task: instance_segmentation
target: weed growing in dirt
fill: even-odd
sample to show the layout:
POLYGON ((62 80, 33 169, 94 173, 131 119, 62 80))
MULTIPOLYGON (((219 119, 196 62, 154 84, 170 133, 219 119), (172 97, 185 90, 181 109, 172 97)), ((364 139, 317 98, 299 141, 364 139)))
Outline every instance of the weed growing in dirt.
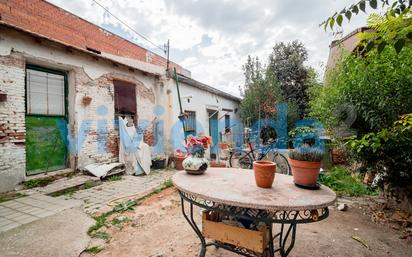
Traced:
POLYGON ((22 182, 23 186, 27 189, 29 189, 39 187, 43 187, 49 184, 55 180, 52 178, 42 178, 40 179, 33 179, 22 182))
POLYGON ((112 225, 121 225, 121 224, 129 222, 130 220, 129 218, 122 216, 118 217, 115 217, 111 222, 112 225))
POLYGON ((26 194, 18 193, 18 192, 16 193, 10 193, 0 194, 0 203, 15 199, 20 198, 26 196, 26 194))
POLYGON ((106 233, 108 232, 100 231, 94 231, 96 232, 92 233, 92 235, 89 235, 93 238, 104 239, 102 240, 108 241, 110 238, 110 234, 106 233))
POLYGON ((89 228, 88 231, 88 235, 92 235, 93 233, 99 229, 104 226, 107 226, 107 218, 114 213, 112 212, 114 211, 109 211, 109 212, 102 214, 99 216, 92 217, 95 219, 96 223, 89 228))
POLYGON ((377 195, 377 189, 371 188, 364 185, 361 180, 360 176, 352 176, 349 171, 342 167, 337 166, 332 168, 332 169, 324 174, 320 174, 319 178, 321 183, 329 187, 333 190, 339 195, 353 196, 372 195, 377 195))
POLYGON ((122 176, 116 175, 114 175, 109 177, 108 176, 107 181, 112 181, 110 182, 114 181, 117 181, 122 180, 122 176))
POLYGON ((124 212, 129 210, 133 210, 135 208, 133 207, 137 205, 137 202, 134 200, 129 199, 129 200, 120 203, 115 206, 113 210, 115 212, 124 212))
POLYGON ((84 189, 88 189, 93 187, 94 185, 93 181, 86 181, 83 186, 84 186, 84 189))
POLYGON ((104 249, 98 246, 93 246, 86 248, 84 251, 84 252, 94 254, 96 254, 103 250, 104 249))
MULTIPOLYGON (((172 180, 168 179, 160 185, 160 186, 150 193, 146 194, 146 195, 135 200, 130 199, 117 205, 110 211, 105 213, 98 216, 92 217, 95 219, 96 223, 89 228, 88 231, 88 235, 92 236, 95 233, 102 227, 104 226, 108 227, 108 223, 107 218, 111 216, 114 213, 121 213, 125 211, 132 210, 134 209, 134 207, 138 206, 146 199, 156 194, 157 194, 166 189, 173 186, 172 180)), ((113 225, 113 220, 112 223, 113 225)))

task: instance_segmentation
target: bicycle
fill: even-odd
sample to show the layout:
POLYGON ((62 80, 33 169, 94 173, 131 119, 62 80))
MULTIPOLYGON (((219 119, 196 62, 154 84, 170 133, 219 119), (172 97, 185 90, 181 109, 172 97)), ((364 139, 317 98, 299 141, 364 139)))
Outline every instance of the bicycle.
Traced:
POLYGON ((276 140, 269 140, 269 144, 266 145, 259 149, 253 149, 252 145, 249 141, 248 145, 250 150, 248 151, 241 149, 234 149, 231 153, 229 159, 229 163, 230 167, 235 167, 235 160, 237 160, 239 167, 245 169, 253 169, 253 161, 261 160, 268 156, 269 153, 273 153, 272 161, 276 163, 276 172, 284 174, 291 175, 291 169, 287 159, 283 154, 279 153, 276 147, 276 140))

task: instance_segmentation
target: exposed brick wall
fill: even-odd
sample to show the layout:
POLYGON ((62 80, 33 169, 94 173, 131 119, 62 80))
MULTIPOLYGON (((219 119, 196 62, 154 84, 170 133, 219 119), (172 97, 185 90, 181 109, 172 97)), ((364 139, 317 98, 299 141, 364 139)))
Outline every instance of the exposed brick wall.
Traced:
MULTIPOLYGON (((87 50, 87 47, 103 52, 111 54, 134 59, 160 66, 166 67, 166 59, 124 39, 78 17, 52 4, 42 0, 9 0, 5 1, 0 1, 0 21, 43 36, 50 38, 68 45, 87 50)), ((175 67, 179 71, 183 70, 180 66, 174 63, 170 63, 171 68, 175 67)))
POLYGON ((25 176, 25 90, 25 64, 23 58, 17 54, 5 57, 0 57, 0 93, 7 94, 7 102, 0 102, 0 193, 14 189, 14 185, 24 180, 25 176))
MULTIPOLYGON (((87 132, 87 137, 78 154, 78 167, 82 168, 86 165, 95 162, 111 162, 118 161, 119 145, 119 137, 118 132, 114 126, 114 90, 113 79, 128 81, 136 85, 137 116, 140 118, 146 119, 153 114, 146 112, 155 106, 155 96, 151 85, 145 85, 137 78, 135 74, 126 75, 123 73, 108 73, 94 80, 90 79, 81 68, 74 69, 76 85, 75 117, 78 129, 82 121, 87 120, 91 121, 91 127, 87 132), (99 130, 97 125, 99 120, 107 120, 107 131, 99 130), (82 99, 85 95, 93 97, 91 103, 86 106, 82 103, 82 99), (105 145, 105 152, 99 152, 98 145, 105 145), (105 105, 105 113, 97 111, 105 105), (143 102, 147 110, 139 107, 143 102)), ((144 142, 153 145, 153 126, 149 126, 144 133, 144 142)))

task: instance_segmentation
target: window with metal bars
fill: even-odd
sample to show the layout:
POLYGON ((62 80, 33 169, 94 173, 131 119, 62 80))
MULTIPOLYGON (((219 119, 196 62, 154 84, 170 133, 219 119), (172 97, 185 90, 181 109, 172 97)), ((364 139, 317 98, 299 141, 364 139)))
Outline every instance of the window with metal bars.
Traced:
POLYGON ((28 114, 52 116, 65 116, 65 78, 64 74, 58 74, 36 69, 27 68, 26 73, 27 101, 26 112, 28 114))
POLYGON ((184 126, 185 132, 188 132, 194 135, 196 135, 196 112, 194 111, 185 111, 186 118, 185 123, 185 128, 184 126))

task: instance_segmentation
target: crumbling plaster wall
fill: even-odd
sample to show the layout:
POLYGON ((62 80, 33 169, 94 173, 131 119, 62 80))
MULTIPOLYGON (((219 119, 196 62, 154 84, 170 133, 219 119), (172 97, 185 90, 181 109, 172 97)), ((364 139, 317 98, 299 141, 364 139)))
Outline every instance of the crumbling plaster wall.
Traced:
POLYGON ((0 56, 0 94, 6 94, 7 100, 0 103, 0 192, 12 190, 14 186, 25 179, 25 131, 25 93, 24 89, 25 81, 25 65, 24 60, 20 54, 13 54, 6 57, 0 56))
MULTIPOLYGON (((155 117, 153 110, 157 104, 162 104, 162 91, 155 88, 160 85, 161 78, 121 65, 66 48, 46 40, 39 40, 15 30, 0 26, 0 90, 8 92, 8 99, 6 103, 0 103, 0 130, 4 138, 5 131, 9 132, 10 126, 5 124, 15 124, 12 120, 18 120, 15 130, 6 135, 8 139, 13 134, 13 140, 21 140, 14 142, 4 139, 0 144, 0 191, 6 191, 25 178, 25 99, 25 64, 32 64, 66 71, 68 75, 68 130, 77 143, 82 122, 89 120, 90 126, 86 132, 86 139, 79 149, 70 153, 70 168, 80 168, 95 161, 112 161, 117 160, 117 153, 118 135, 114 125, 114 92, 113 79, 123 80, 134 83, 136 87, 137 114, 139 120, 153 121, 155 117), (82 103, 85 95, 93 97, 91 102, 88 106, 82 103), (102 130, 98 130, 98 122, 104 120, 108 126, 102 130), (104 142, 103 148, 99 150, 99 143, 104 142), (4 182, 9 175, 11 183, 4 182), (5 190, 3 184, 10 185, 5 190)), ((145 139, 149 144, 153 142, 153 126, 149 126, 146 132, 145 139)))

